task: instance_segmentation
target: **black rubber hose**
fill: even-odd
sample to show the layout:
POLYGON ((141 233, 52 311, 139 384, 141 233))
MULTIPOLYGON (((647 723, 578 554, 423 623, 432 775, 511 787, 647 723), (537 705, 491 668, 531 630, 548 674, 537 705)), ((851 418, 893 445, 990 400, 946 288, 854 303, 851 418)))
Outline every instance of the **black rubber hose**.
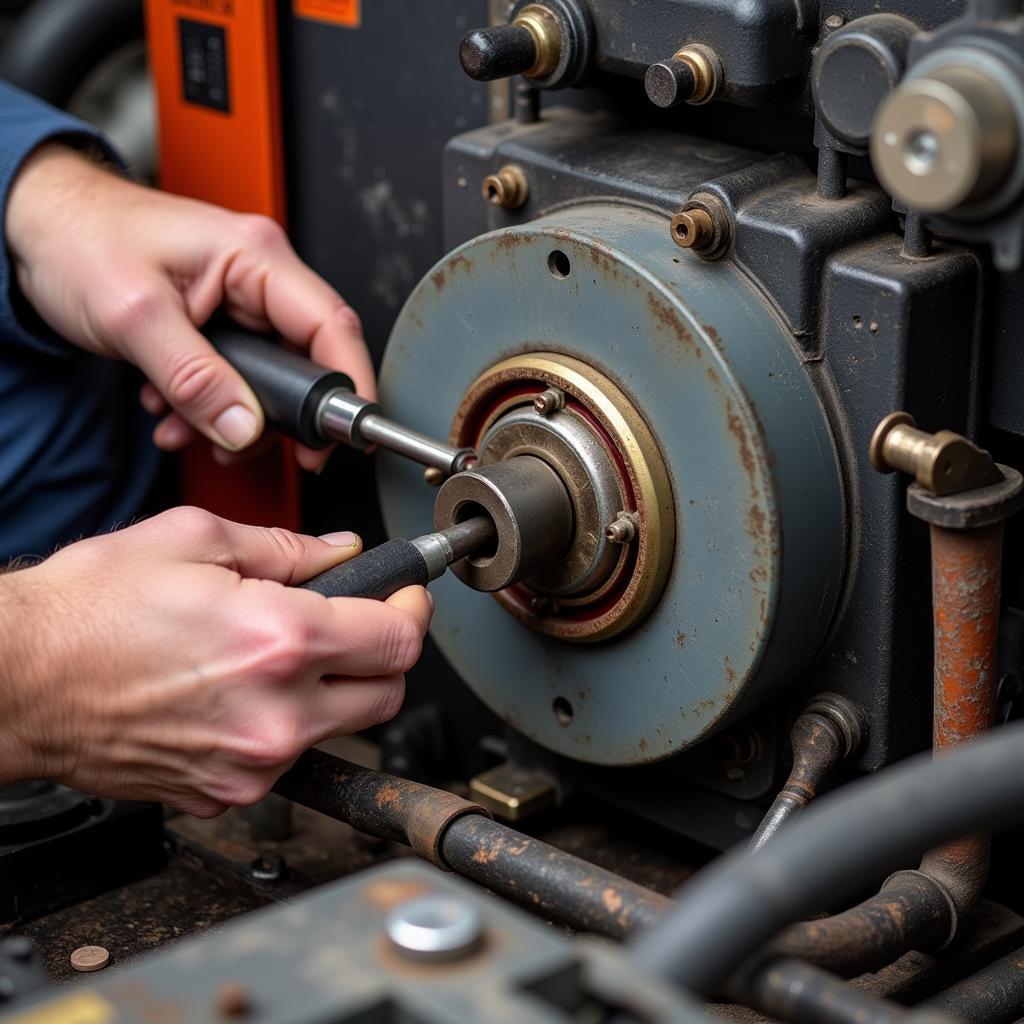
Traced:
POLYGON ((127 44, 144 36, 143 0, 36 0, 15 22, 0 51, 0 77, 58 107, 64 107, 91 71, 106 58, 127 44))
POLYGON ((1005 726, 934 761, 928 752, 873 777, 856 782, 812 805, 803 817, 757 853, 731 852, 700 874, 679 894, 677 907, 658 925, 630 942, 631 953, 644 968, 696 992, 713 993, 737 967, 785 926, 815 913, 825 904, 853 896, 866 877, 900 868, 927 848, 973 832, 985 831, 1024 817, 1024 723, 1005 726))

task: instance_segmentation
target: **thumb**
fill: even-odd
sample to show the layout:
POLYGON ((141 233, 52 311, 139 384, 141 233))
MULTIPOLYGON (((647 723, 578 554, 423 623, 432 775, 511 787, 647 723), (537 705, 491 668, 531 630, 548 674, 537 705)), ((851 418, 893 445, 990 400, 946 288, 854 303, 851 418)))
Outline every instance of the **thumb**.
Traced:
POLYGON ((145 337, 125 338, 122 343, 128 354, 176 411, 194 427, 215 443, 230 451, 237 451, 250 445, 261 435, 264 425, 263 411, 256 397, 243 379, 196 329, 181 306, 171 300, 143 325, 145 337))
POLYGON ((332 533, 319 537, 297 534, 281 528, 248 526, 224 521, 224 538, 234 570, 244 577, 276 581, 288 586, 301 583, 356 556, 362 549, 362 540, 355 534, 348 531, 332 533))

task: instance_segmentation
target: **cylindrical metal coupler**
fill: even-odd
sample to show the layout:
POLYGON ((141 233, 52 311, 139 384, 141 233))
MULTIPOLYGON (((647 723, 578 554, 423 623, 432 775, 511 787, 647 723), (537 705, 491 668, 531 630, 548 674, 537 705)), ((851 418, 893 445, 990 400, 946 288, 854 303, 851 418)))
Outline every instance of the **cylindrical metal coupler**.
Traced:
POLYGON ((479 591, 494 592, 526 579, 564 555, 570 546, 574 523, 573 509, 566 489, 557 473, 539 458, 524 455, 460 473, 444 483, 438 492, 434 513, 435 527, 440 530, 482 514, 494 521, 498 540, 494 548, 456 562, 450 570, 470 587, 479 591))

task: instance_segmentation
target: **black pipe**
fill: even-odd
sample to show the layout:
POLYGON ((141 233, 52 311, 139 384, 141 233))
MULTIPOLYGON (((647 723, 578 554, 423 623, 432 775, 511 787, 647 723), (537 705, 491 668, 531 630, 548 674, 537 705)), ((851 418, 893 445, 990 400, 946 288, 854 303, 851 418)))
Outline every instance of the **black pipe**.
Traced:
POLYGON ((672 907, 671 900, 622 877, 487 818, 478 807, 450 793, 404 779, 363 768, 317 750, 309 750, 277 781, 274 791, 305 806, 347 823, 360 831, 410 845, 422 858, 477 880, 495 892, 580 930, 621 939, 639 927, 650 927, 672 907))
POLYGON ((727 854, 696 877, 679 896, 678 905, 663 922, 631 942, 632 955, 646 968, 696 992, 713 992, 740 965, 787 924, 808 917, 830 901, 852 896, 865 877, 897 869, 927 847, 1024 818, 1024 724, 1015 722, 933 760, 930 754, 919 755, 872 778, 858 781, 814 804, 799 820, 754 855, 741 851, 727 854))
POLYGON ((1018 1020, 1024 1012, 1024 949, 1018 949, 967 978, 949 987, 922 1005, 947 1013, 969 1024, 1009 1024, 1018 1020))
POLYGON ((590 863, 479 815, 469 815, 456 820, 445 831, 441 846, 443 861, 453 870, 512 900, 581 931, 591 932, 622 940, 639 929, 651 927, 671 909, 671 900, 590 863))
POLYGON ((932 1009, 913 1011, 853 987, 818 967, 791 958, 781 958, 772 961, 744 978, 734 978, 727 989, 730 997, 771 1017, 797 1024, 926 1024, 957 1024, 943 1012, 932 1009))
POLYGON ((58 107, 65 107, 91 71, 106 58, 129 43, 144 38, 143 0, 37 0, 14 23, 0 51, 0 77, 58 107))

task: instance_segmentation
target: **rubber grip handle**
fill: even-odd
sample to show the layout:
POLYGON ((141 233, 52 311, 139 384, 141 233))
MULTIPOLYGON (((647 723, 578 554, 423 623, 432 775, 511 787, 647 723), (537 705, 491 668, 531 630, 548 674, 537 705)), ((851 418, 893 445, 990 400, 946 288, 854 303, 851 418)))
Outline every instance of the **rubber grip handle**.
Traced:
POLYGON ((354 391, 353 380, 343 373, 326 368, 270 341, 262 336, 236 328, 217 326, 205 333, 213 346, 245 379, 261 404, 268 422, 287 435, 312 448, 323 448, 333 442, 319 430, 318 415, 321 402, 326 393, 339 388, 354 391))
POLYGON ((415 585, 425 585, 430 582, 428 566, 420 551, 407 539, 393 539, 362 554, 301 584, 301 588, 315 591, 327 597, 356 597, 383 600, 405 587, 415 585))

